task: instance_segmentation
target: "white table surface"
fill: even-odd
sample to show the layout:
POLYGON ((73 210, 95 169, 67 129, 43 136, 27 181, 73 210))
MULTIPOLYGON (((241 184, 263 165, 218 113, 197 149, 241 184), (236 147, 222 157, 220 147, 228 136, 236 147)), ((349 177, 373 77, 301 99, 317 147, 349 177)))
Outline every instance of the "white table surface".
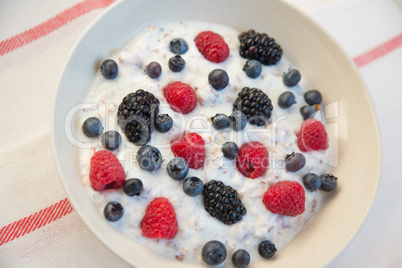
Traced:
MULTIPOLYGON (((54 204, 66 197, 57 176, 50 147, 49 134, 50 111, 60 71, 73 45, 85 28, 102 12, 103 8, 97 8, 67 23, 58 29, 12 51, 0 56, 0 105, 1 109, 0 144, 0 207, 2 212, 0 227, 7 226, 54 204)), ((381 178, 376 198, 363 226, 350 245, 329 267, 402 267, 402 180, 399 169, 402 147, 400 135, 402 128, 401 102, 402 98, 402 42, 398 41, 396 48, 359 68, 371 96, 378 118, 382 142, 383 160, 381 178)), ((80 220, 76 212, 72 211, 48 224, 0 246, 0 267, 124 267, 127 265, 101 244, 80 220)), ((402 34, 402 3, 398 0, 287 0, 310 15, 336 39, 350 57, 354 59, 402 34)), ((0 42, 5 40, 41 23, 81 1, 43 0, 32 1, 22 0, 3 0, 0 4, 0 42)))

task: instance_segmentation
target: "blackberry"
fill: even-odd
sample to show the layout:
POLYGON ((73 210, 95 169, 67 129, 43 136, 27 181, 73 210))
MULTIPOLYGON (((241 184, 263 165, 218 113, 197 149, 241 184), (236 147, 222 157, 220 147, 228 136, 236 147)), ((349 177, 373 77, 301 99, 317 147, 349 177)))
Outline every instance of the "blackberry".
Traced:
POLYGON ((128 140, 133 143, 139 145, 144 145, 150 140, 153 130, 153 123, 155 118, 159 112, 159 100, 151 93, 141 89, 129 94, 123 98, 122 102, 119 106, 117 114, 118 118, 118 122, 121 128, 124 132, 128 140))
POLYGON ((252 29, 246 32, 242 32, 239 36, 240 46, 240 57, 251 59, 255 59, 265 65, 273 65, 280 61, 283 51, 280 45, 276 43, 276 41, 265 33, 257 33, 252 29))
POLYGON ((233 105, 233 111, 239 110, 245 114, 250 124, 260 126, 264 126, 267 120, 271 117, 271 113, 273 108, 270 98, 265 93, 258 89, 254 88, 244 87, 240 93, 239 93, 237 98, 233 105))
POLYGON ((207 183, 204 186, 203 194, 204 198, 204 208, 211 216, 216 218, 226 224, 230 225, 242 220, 243 217, 246 213, 246 208, 242 204, 241 200, 238 196, 237 191, 230 186, 226 186, 220 181, 212 180, 207 183))

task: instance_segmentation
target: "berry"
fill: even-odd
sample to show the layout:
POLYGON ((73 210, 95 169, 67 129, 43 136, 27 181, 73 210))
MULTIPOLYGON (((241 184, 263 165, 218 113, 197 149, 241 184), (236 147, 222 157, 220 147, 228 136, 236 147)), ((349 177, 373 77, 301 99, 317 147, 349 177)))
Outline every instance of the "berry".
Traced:
POLYGON ((118 118, 118 122, 125 134, 128 140, 133 143, 139 145, 144 145, 151 139, 152 129, 152 122, 159 112, 159 101, 151 92, 140 89, 135 92, 129 94, 123 98, 122 102, 119 106, 117 114, 118 118))
POLYGON ((250 257, 249 253, 246 250, 240 249, 233 253, 232 257, 232 261, 233 265, 237 268, 243 268, 247 267, 250 262, 250 257))
POLYGON ((289 108, 291 106, 296 103, 294 94, 292 92, 288 91, 281 94, 278 99, 278 105, 282 108, 289 108))
POLYGON ((156 147, 149 145, 144 145, 138 150, 136 158, 139 165, 141 169, 153 172, 157 171, 161 166, 162 164, 162 156, 160 152, 156 147))
POLYGON ((308 173, 310 174, 306 174, 303 178, 303 183, 306 189, 307 189, 311 192, 313 192, 320 188, 321 184, 321 182, 320 177, 313 173, 308 173))
POLYGON ((306 160, 303 154, 299 153, 294 153, 294 152, 289 155, 286 156, 285 161, 285 165, 287 170, 291 172, 296 172, 303 168, 305 166, 306 160))
POLYGON ((212 180, 205 184, 203 192, 204 200, 204 208, 211 216, 216 218, 221 221, 225 224, 230 225, 242 220, 243 217, 246 213, 246 208, 242 204, 241 200, 238 196, 237 191, 230 186, 226 186, 220 181, 212 180))
POLYGON ((216 69, 209 73, 208 78, 209 83, 213 88, 217 90, 221 90, 225 88, 228 84, 229 83, 229 79, 228 75, 225 70, 220 69, 216 69))
POLYGON ((165 133, 169 131, 173 126, 173 119, 167 114, 164 114, 156 116, 155 121, 155 128, 158 132, 163 133, 165 133))
POLYGON ((334 176, 330 174, 323 174, 325 175, 321 175, 320 178, 321 184, 320 189, 326 191, 331 191, 335 189, 337 184, 337 177, 334 176))
POLYGON ((257 33, 251 29, 250 31, 244 32, 239 35, 240 47, 240 57, 251 59, 255 59, 265 65, 273 65, 277 63, 282 58, 283 51, 279 44, 276 43, 274 39, 270 37, 265 33, 257 33))
POLYGON ((92 188, 96 191, 100 191, 105 189, 116 188, 121 188, 125 181, 126 175, 123 167, 120 162, 117 158, 112 152, 106 150, 97 151, 91 158, 90 163, 90 172, 89 177, 92 188))
POLYGON ((170 41, 170 51, 175 54, 182 54, 186 53, 188 49, 188 45, 187 45, 186 41, 180 38, 176 38, 170 41))
POLYGON ((233 105, 233 111, 241 110, 246 116, 250 124, 260 126, 265 126, 266 122, 271 116, 271 112, 273 109, 270 98, 263 92, 259 89, 255 88, 244 87, 240 93, 239 93, 237 98, 233 105))
POLYGON ((212 122, 212 126, 217 130, 221 130, 229 127, 230 125, 230 119, 224 114, 217 114, 213 117, 211 117, 212 122))
POLYGON ((297 141, 299 149, 303 152, 322 150, 327 150, 329 146, 328 143, 328 136, 326 132, 323 124, 315 119, 307 119, 303 124, 297 136, 297 141))
POLYGON ((260 75, 262 70, 262 66, 260 62, 256 60, 252 59, 253 60, 248 60, 245 64, 243 68, 243 71, 245 71, 246 75, 251 78, 256 78, 260 75))
POLYGON ((170 177, 174 179, 175 180, 180 180, 184 179, 187 175, 189 171, 189 167, 187 162, 184 158, 178 157, 176 157, 174 158, 168 162, 167 167, 167 171, 170 177))
POLYGON ((200 195, 203 192, 204 184, 201 179, 200 179, 197 177, 190 177, 185 180, 183 184, 183 191, 188 195, 193 197, 196 196, 200 195))
POLYGON ((253 179, 257 178, 263 175, 269 164, 269 156, 268 152, 265 147, 261 143, 257 142, 251 142, 243 145, 239 150, 238 155, 236 159, 236 166, 239 171, 242 175, 247 177, 253 179))
POLYGON ((100 71, 104 78, 109 79, 113 79, 117 77, 118 75, 118 67, 117 63, 114 60, 110 59, 106 59, 108 60, 104 60, 101 64, 101 68, 100 71))
POLYGON ((139 196, 143 189, 143 184, 141 180, 136 178, 132 179, 129 179, 125 181, 123 186, 123 190, 128 196, 132 196, 136 195, 139 196))
POLYGON ((162 71, 162 69, 161 65, 157 62, 151 62, 146 66, 145 71, 145 73, 151 78, 157 78, 161 75, 162 71))
POLYGON ((151 138, 151 131, 152 131, 148 125, 147 127, 147 122, 142 120, 141 119, 129 121, 126 125, 125 124, 124 131, 126 136, 129 141, 137 145, 145 145, 151 138))
POLYGON ((248 121, 246 115, 242 112, 238 110, 236 111, 234 111, 229 118, 230 119, 233 130, 238 131, 239 131, 243 130, 246 126, 248 121))
POLYGON ((316 112, 316 111, 315 107, 309 105, 305 105, 300 108, 300 111, 302 115, 304 120, 306 120, 312 117, 313 117, 316 112))
POLYGON ((260 243, 258 249, 259 255, 264 258, 272 258, 277 250, 274 244, 269 240, 265 240, 260 243))
POLYGON ((227 142, 222 146, 222 150, 224 157, 230 160, 231 160, 235 159, 237 155, 239 150, 237 144, 233 142, 227 142))
POLYGON ((296 69, 292 69, 285 73, 283 75, 283 83, 288 87, 292 87, 298 84, 301 79, 301 75, 299 71, 296 69))
POLYGON ((153 200, 147 207, 143 218, 141 222, 141 227, 143 236, 153 239, 173 239, 178 231, 178 224, 175 211, 172 205, 167 198, 162 197, 158 197, 153 200))
POLYGON ((273 213, 285 216, 290 216, 294 217, 303 213, 305 209, 305 191, 303 187, 297 182, 293 181, 280 181, 267 189, 263 196, 263 202, 267 209, 273 213))
POLYGON ((106 149, 111 151, 119 148, 121 144, 122 140, 121 135, 116 131, 108 131, 103 134, 102 133, 101 140, 102 146, 106 149))
POLYGON ((194 40, 197 47, 200 52, 204 57, 206 59, 210 61, 215 63, 219 63, 224 61, 228 58, 229 54, 229 48, 222 37, 218 34, 211 31, 205 31, 200 33, 196 36, 194 40))
POLYGON ((203 246, 201 256, 202 254, 202 258, 205 263, 212 266, 216 266, 222 263, 223 263, 226 258, 227 252, 225 246, 220 242, 216 240, 213 240, 208 242, 203 246))
POLYGON ((113 201, 108 203, 105 205, 103 213, 104 213, 104 216, 108 221, 115 222, 119 220, 120 220, 124 213, 124 210, 121 204, 117 202, 113 201))
POLYGON ((188 85, 179 81, 177 81, 168 85, 165 90, 164 95, 171 108, 175 111, 184 114, 186 114, 194 110, 197 104, 196 94, 194 90, 188 85))
POLYGON ((193 169, 199 169, 203 167, 206 156, 205 151, 205 142, 203 138, 199 135, 195 133, 187 133, 181 137, 182 138, 171 143, 171 149, 173 153, 176 157, 180 157, 184 158, 187 162, 189 167, 193 169))
POLYGON ((185 62, 183 58, 179 55, 177 55, 175 56, 170 58, 168 62, 169 69, 174 72, 179 72, 183 70, 185 66, 185 62))
POLYGON ((103 127, 101 122, 98 118, 94 117, 89 117, 91 118, 86 119, 83 124, 82 127, 83 133, 88 137, 94 137, 99 136, 99 134, 103 132, 103 127))
POLYGON ((305 100, 309 105, 320 104, 322 100, 322 98, 321 93, 317 90, 313 90, 315 89, 307 91, 304 95, 305 100))

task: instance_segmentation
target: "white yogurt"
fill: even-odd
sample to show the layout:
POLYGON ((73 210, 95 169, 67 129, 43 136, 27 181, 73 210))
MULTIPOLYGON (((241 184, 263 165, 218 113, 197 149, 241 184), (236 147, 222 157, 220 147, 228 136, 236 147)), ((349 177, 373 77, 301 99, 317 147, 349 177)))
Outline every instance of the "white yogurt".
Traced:
MULTIPOLYGON (((94 148, 80 150, 79 155, 82 180, 101 214, 106 203, 110 201, 119 201, 124 208, 125 213, 122 219, 112 225, 128 236, 162 254, 182 261, 194 263, 203 263, 200 254, 202 246, 209 240, 218 240, 225 244, 228 251, 227 259, 223 265, 231 265, 230 257, 238 249, 246 249, 250 254, 252 262, 260 260, 257 249, 260 242, 266 239, 273 241, 279 253, 303 228, 304 224, 316 213, 324 197, 321 191, 313 192, 306 191, 305 212, 297 217, 280 216, 267 210, 262 202, 262 196, 269 186, 284 180, 296 181, 303 185, 301 177, 310 172, 318 174, 330 173, 330 152, 315 153, 313 157, 310 153, 303 153, 306 158, 307 166, 295 173, 286 172, 283 162, 287 154, 300 151, 297 145, 296 133, 304 122, 299 110, 305 103, 303 93, 310 89, 306 81, 302 78, 298 85, 290 89, 282 83, 282 73, 293 67, 283 56, 279 63, 274 66, 263 66, 261 75, 255 79, 248 78, 242 69, 247 60, 239 56, 238 32, 226 26, 200 22, 182 22, 145 26, 124 49, 110 56, 119 64, 120 75, 114 80, 106 80, 99 74, 95 80, 86 101, 94 103, 93 108, 80 111, 76 125, 79 130, 84 120, 91 116, 96 116, 100 118, 106 130, 118 130, 124 139, 121 147, 115 152, 124 167, 128 178, 140 178, 145 186, 140 196, 128 197, 121 189, 105 190, 98 193, 92 189, 89 180, 90 159, 95 151, 103 149, 99 141, 94 148), (237 190, 247 211, 242 221, 230 226, 210 216, 204 209, 202 196, 190 197, 183 192, 181 182, 172 179, 167 175, 166 166, 168 161, 174 157, 170 149, 170 143, 178 138, 185 131, 196 132, 205 139, 207 159, 203 168, 198 170, 190 169, 188 176, 197 176, 205 183, 210 180, 217 179, 237 190), (168 113, 174 119, 174 127, 167 133, 154 132, 151 140, 148 144, 156 146, 161 152, 164 160, 161 169, 153 173, 139 169, 136 159, 136 153, 139 147, 129 142, 117 124, 116 119, 117 108, 124 96, 139 89, 147 90, 160 100, 160 114, 168 113), (256 127, 249 124, 243 133, 229 130, 218 131, 213 128, 209 119, 217 113, 232 114, 232 105, 241 89, 246 86, 259 88, 269 96, 274 106, 270 124, 265 127, 256 127), (234 162, 224 158, 220 148, 227 141, 234 141, 239 146, 250 141, 258 141, 265 144, 270 156, 270 167, 264 176, 253 180, 242 176, 237 170, 234 162), (173 240, 154 240, 142 237, 140 223, 147 205, 155 198, 162 196, 168 198, 175 209, 179 226, 179 231, 173 240), (197 93, 197 107, 191 113, 184 115, 175 112, 170 108, 163 95, 163 88, 173 81, 181 81, 190 85, 197 93), (230 48, 230 56, 224 62, 217 64, 208 61, 200 54, 193 40, 198 33, 207 30, 214 31, 222 36, 230 48), (184 70, 176 74, 168 69, 168 59, 175 55, 169 51, 169 42, 174 38, 182 38, 187 41, 189 48, 183 56, 186 63, 184 70), (214 90, 208 83, 208 74, 216 68, 225 69, 229 76, 229 85, 221 91, 214 90), (289 90, 295 94, 297 103, 288 109, 281 109, 277 104, 279 94, 289 90), (145 65, 152 61, 158 61, 162 67, 162 75, 157 79, 150 79, 144 72, 145 65)), ((82 133, 77 133, 79 139, 89 141, 82 133)))

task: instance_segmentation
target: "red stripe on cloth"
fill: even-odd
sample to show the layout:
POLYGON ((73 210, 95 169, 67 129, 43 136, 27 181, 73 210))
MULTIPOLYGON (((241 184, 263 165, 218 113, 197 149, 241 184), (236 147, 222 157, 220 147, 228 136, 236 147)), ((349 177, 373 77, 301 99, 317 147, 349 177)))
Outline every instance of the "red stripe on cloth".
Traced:
POLYGON ((401 46, 402 46, 402 33, 397 36, 386 42, 361 55, 353 59, 358 68, 360 68, 377 59, 392 51, 401 46))
POLYGON ((52 205, 29 216, 5 226, 0 229, 0 246, 22 236, 42 227, 71 213, 73 209, 69 202, 67 198, 66 198, 52 205))
POLYGON ((54 31, 62 26, 75 19, 93 10, 106 7, 113 3, 116 0, 85 0, 67 9, 55 16, 51 18, 43 23, 10 38, 0 43, 0 56, 10 52, 31 42, 54 31))

